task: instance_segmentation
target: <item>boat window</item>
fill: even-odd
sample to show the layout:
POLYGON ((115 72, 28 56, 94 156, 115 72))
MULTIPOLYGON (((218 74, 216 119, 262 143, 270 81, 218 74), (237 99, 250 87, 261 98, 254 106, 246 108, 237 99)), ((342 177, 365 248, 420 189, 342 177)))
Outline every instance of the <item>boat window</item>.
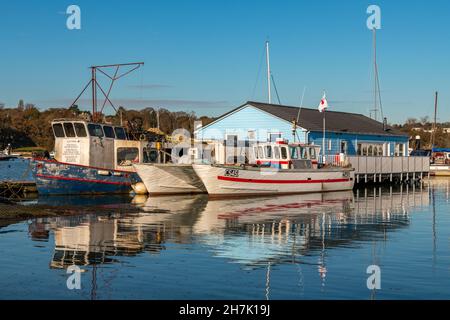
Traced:
POLYGON ((290 158, 293 159, 299 159, 299 148, 295 147, 289 147, 290 151, 290 158))
POLYGON ((122 147, 117 149, 117 164, 120 166, 130 166, 134 163, 138 163, 139 161, 139 150, 138 148, 128 147, 122 147))
POLYGON ((282 159, 287 159, 287 148, 285 147, 281 147, 281 155, 282 159))
POLYGON ((308 149, 304 147, 300 147, 301 157, 303 159, 308 159, 307 150, 308 149))
POLYGON ((143 151, 143 162, 146 163, 157 163, 158 161, 158 150, 153 148, 144 148, 143 151))
POLYGON ((53 129, 55 137, 65 137, 64 131, 61 123, 55 123, 57 124, 53 124, 53 129))
POLYGON ((272 149, 270 145, 265 147, 265 152, 266 158, 272 158, 272 149))
POLYGON ((104 136, 103 131, 101 125, 97 124, 90 124, 92 123, 88 124, 88 129, 90 136, 101 137, 103 137, 104 136))
POLYGON ((264 158, 263 149, 260 145, 258 148, 258 154, 257 152, 258 156, 256 156, 260 159, 264 158))
POLYGON ((103 126, 103 129, 106 137, 109 138, 115 138, 115 136, 113 128, 110 126, 103 126))
POLYGON ((124 140, 128 139, 126 138, 126 134, 124 128, 120 127, 114 127, 114 129, 117 139, 124 140))
POLYGON ((74 123, 75 131, 77 136, 80 137, 86 137, 87 135, 86 128, 85 130, 85 125, 82 123, 74 123))
POLYGON ((280 150, 278 146, 275 146, 274 149, 274 155, 275 159, 280 159, 280 150))
POLYGON ((316 152, 315 148, 310 148, 310 159, 316 159, 316 152))
POLYGON ((65 122, 63 126, 64 126, 64 130, 66 135, 66 137, 76 137, 75 131, 72 123, 68 122, 65 122))

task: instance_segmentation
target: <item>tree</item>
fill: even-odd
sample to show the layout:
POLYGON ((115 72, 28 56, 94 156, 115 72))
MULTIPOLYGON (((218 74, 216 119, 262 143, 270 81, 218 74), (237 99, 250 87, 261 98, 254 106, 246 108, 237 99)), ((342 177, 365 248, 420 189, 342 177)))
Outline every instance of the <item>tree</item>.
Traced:
POLYGON ((21 99, 20 98, 17 108, 19 111, 23 111, 24 109, 24 101, 21 99))

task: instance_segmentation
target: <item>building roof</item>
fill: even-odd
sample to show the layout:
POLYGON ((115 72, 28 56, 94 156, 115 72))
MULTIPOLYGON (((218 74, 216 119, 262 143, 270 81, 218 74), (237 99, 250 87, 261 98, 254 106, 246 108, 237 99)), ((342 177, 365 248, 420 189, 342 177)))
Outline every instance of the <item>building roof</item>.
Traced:
MULTIPOLYGON (((326 121, 326 131, 345 133, 352 133, 376 135, 403 136, 409 136, 387 125, 386 130, 383 129, 383 124, 368 117, 361 114, 327 110, 325 115, 326 121)), ((216 121, 225 116, 245 106, 250 105, 284 120, 290 122, 297 118, 299 107, 288 106, 250 101, 241 106, 220 117, 216 121)), ((300 111, 299 121, 298 125, 309 131, 323 131, 323 114, 316 109, 302 107, 300 111)))

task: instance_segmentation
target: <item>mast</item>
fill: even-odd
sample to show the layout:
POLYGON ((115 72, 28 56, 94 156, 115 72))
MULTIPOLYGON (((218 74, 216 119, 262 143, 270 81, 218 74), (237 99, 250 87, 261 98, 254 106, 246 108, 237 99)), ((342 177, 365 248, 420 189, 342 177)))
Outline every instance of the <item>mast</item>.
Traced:
POLYGON ((375 27, 372 29, 373 33, 373 61, 374 83, 374 106, 372 110, 371 110, 370 111, 370 117, 372 117, 372 111, 373 111, 374 116, 374 120, 378 121, 378 113, 379 111, 381 116, 381 120, 382 122, 384 118, 381 97, 381 91, 380 87, 378 71, 377 56, 376 33, 376 29, 375 27))
POLYGON ((438 98, 438 91, 436 91, 435 94, 434 115, 434 119, 432 131, 431 142, 431 149, 433 149, 435 142, 435 133, 437 125, 437 116, 438 98))
POLYGON ((269 46, 269 41, 266 41, 266 54, 267 72, 267 76, 268 94, 268 99, 269 105, 271 102, 271 78, 270 65, 269 46))
POLYGON ((93 66, 90 67, 91 71, 91 79, 74 101, 72 103, 70 106, 71 108, 76 103, 90 85, 91 85, 92 95, 92 121, 99 121, 104 108, 107 102, 117 113, 118 111, 113 104, 109 98, 112 87, 115 81, 123 77, 142 66, 145 62, 134 62, 132 63, 116 64, 93 66), (101 72, 104 75, 110 80, 110 84, 109 88, 106 93, 97 80, 97 71, 101 72), (97 89, 99 89, 103 95, 105 100, 102 105, 100 110, 98 110, 98 104, 97 89), (120 67, 132 67, 120 74, 118 74, 120 67), (113 75, 109 74, 108 71, 111 68, 115 68, 113 75))

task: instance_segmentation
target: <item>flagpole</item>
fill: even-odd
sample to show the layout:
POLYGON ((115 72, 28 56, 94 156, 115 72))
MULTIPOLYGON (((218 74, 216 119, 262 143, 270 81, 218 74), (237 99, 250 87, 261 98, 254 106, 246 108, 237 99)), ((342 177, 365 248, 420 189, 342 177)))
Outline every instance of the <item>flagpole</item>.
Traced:
POLYGON ((323 113, 323 140, 322 144, 323 150, 323 163, 325 166, 326 162, 326 154, 325 143, 326 127, 325 112, 326 112, 324 108, 323 113))

